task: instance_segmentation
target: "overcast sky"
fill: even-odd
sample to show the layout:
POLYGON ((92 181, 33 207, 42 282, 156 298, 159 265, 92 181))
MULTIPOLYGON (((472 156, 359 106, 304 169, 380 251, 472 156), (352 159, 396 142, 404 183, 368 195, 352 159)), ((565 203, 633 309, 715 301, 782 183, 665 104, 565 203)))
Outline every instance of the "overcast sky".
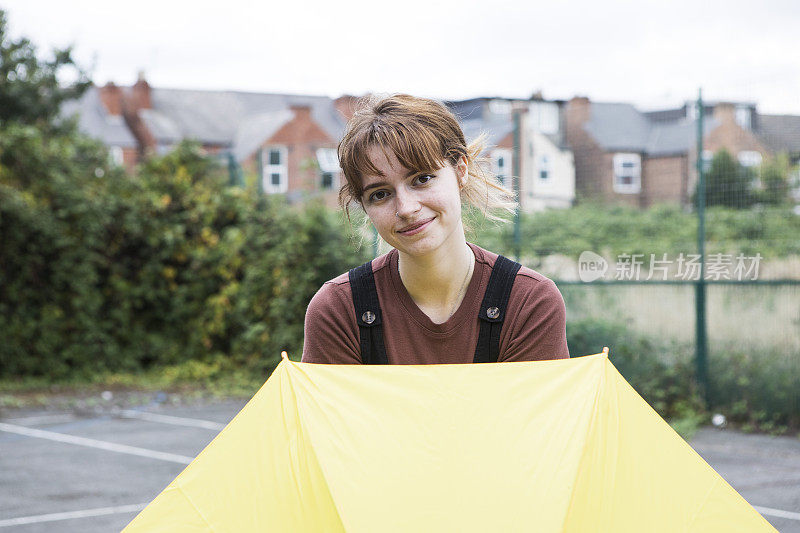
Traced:
POLYGON ((0 0, 0 6, 7 11, 12 34, 29 36, 43 51, 73 43, 79 61, 92 66, 94 82, 129 85, 141 70, 153 87, 224 89, 330 95, 399 92, 446 99, 488 96, 527 97, 540 90, 547 99, 584 95, 599 101, 627 101, 648 109, 673 105, 696 97, 699 86, 708 100, 754 101, 761 112, 800 114, 800 0, 768 0, 758 3, 739 0, 608 1, 578 0, 572 2, 509 0, 505 1, 367 0, 328 2, 227 0, 217 2, 154 0, 119 2, 88 0, 0 0))

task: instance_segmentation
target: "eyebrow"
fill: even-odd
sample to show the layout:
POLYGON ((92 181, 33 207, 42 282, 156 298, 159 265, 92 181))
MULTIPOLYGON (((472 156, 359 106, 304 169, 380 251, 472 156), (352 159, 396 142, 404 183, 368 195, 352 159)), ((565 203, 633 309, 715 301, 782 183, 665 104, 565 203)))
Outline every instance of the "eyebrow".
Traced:
MULTIPOLYGON (((384 181, 373 183, 363 188, 362 193, 364 193, 370 189, 383 186, 388 185, 388 182, 384 181)), ((412 170, 405 174, 405 179, 421 173, 422 171, 412 170)))

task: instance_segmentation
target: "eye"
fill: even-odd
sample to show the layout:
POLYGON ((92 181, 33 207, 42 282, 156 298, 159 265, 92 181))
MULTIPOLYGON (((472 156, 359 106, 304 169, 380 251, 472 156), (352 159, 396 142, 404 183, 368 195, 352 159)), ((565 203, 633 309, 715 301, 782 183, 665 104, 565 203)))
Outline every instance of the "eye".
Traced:
POLYGON ((428 184, 431 180, 435 178, 435 175, 429 174, 418 175, 414 180, 415 184, 424 185, 428 184))
POLYGON ((389 195, 388 191, 384 190, 377 190, 369 195, 368 200, 371 203, 377 202, 384 199, 389 195))

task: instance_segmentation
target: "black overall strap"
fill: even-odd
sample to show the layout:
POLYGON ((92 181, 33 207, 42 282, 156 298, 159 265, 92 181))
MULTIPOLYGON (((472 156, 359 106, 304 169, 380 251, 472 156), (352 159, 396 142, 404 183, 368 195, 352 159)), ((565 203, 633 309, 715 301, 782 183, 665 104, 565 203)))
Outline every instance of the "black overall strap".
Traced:
POLYGON ((522 268, 520 264, 510 260, 500 254, 494 265, 479 312, 480 326, 479 335, 473 363, 497 362, 499 356, 500 334, 509 298, 517 272, 522 268))
POLYGON ((363 364, 388 364, 382 333, 382 317, 371 262, 371 261, 349 271, 349 278, 360 336, 361 359, 363 364))

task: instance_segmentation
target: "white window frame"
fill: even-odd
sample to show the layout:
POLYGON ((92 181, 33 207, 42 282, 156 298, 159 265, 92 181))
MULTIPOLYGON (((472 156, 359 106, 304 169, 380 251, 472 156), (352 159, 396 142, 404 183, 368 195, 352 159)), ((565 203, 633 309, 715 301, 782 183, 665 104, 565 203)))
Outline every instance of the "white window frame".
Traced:
POLYGON ((638 194, 641 190, 641 158, 640 154, 634 153, 616 153, 613 157, 613 169, 614 173, 613 184, 613 188, 614 192, 624 194, 638 194), (622 183, 620 180, 628 175, 630 175, 631 183, 622 183))
POLYGON ((124 163, 124 153, 122 147, 118 146, 111 146, 109 149, 109 158, 113 164, 121 167, 124 163))
POLYGON ((512 151, 513 150, 502 148, 492 150, 490 155, 493 173, 502 186, 510 189, 512 185, 511 180, 513 170, 512 151), (502 158, 503 164, 502 169, 499 163, 502 158))
POLYGON ((711 150, 703 150, 701 158, 702 168, 704 172, 708 172, 710 170, 712 162, 713 162, 714 154, 711 150))
POLYGON ((541 133, 554 135, 558 134, 560 127, 560 119, 558 106, 555 102, 534 102, 528 106, 529 117, 533 130, 541 133))
POLYGON ((512 102, 505 100, 498 99, 494 99, 489 101, 488 105, 490 113, 498 115, 508 115, 512 113, 512 102))
POLYGON ((288 191, 288 149, 284 146, 267 146, 262 149, 262 184, 264 192, 271 194, 284 193, 288 191), (271 164, 270 159, 271 151, 278 151, 280 155, 278 164, 271 164), (272 174, 279 174, 279 182, 276 186, 272 182, 272 174))
POLYGON ((325 190, 337 190, 339 187, 339 181, 340 169, 338 159, 337 150, 332 148, 318 148, 316 151, 316 156, 320 171, 320 189, 325 190), (329 188, 324 187, 323 181, 325 174, 332 174, 332 180, 331 187, 329 188))
POLYGON ((737 105, 735 109, 735 120, 737 124, 741 127, 746 130, 752 130, 751 117, 751 112, 749 107, 744 105, 737 105))
POLYGON ((537 178, 540 182, 545 183, 551 181, 552 171, 552 162, 550 158, 547 154, 541 154, 537 160, 537 165, 536 174, 537 178), (544 172, 545 176, 543 178, 542 173, 544 172))
POLYGON ((690 120, 696 120, 698 115, 698 108, 697 103, 693 101, 686 102, 686 117, 690 120))
POLYGON ((751 168, 757 167, 761 165, 763 160, 762 154, 756 151, 749 150, 744 151, 740 151, 737 155, 737 159, 740 165, 744 167, 751 168))

